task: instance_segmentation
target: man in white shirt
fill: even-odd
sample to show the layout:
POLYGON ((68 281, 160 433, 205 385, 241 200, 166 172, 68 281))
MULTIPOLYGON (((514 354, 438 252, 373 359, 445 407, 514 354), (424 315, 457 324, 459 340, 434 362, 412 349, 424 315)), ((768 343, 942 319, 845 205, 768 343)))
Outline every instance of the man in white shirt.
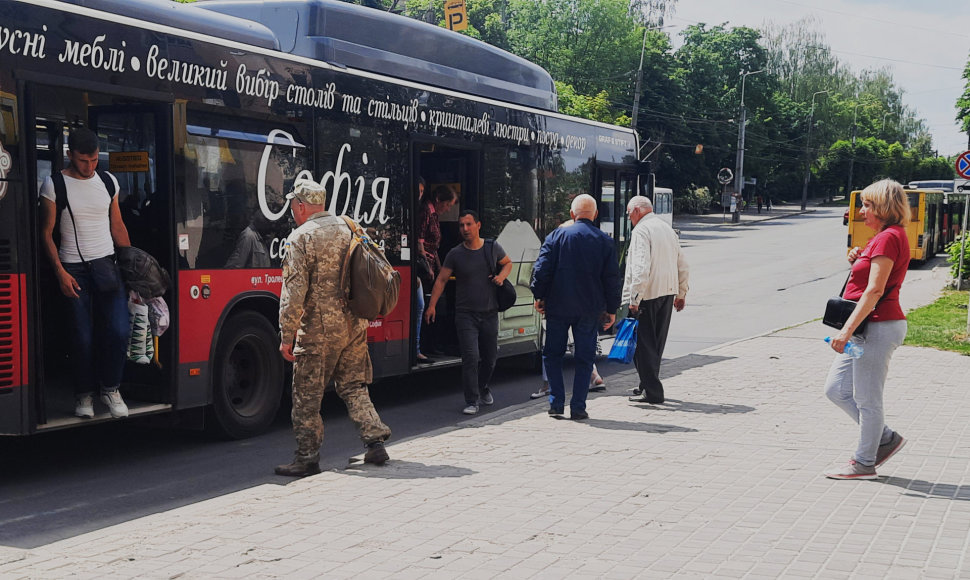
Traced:
POLYGON ((87 129, 79 128, 71 132, 68 139, 69 167, 46 179, 40 190, 42 213, 42 245, 54 270, 62 293, 69 303, 73 326, 71 358, 76 398, 75 415, 82 418, 94 418, 93 397, 96 389, 114 418, 125 417, 129 411, 119 392, 130 334, 126 290, 114 257, 114 247, 130 246, 129 236, 121 215, 118 198, 119 184, 110 173, 98 171, 99 147, 97 134, 87 129), (53 233, 59 219, 60 248, 54 243, 53 233))
POLYGON ((676 234, 668 224, 654 214, 651 201, 645 196, 634 196, 627 205, 627 213, 634 227, 627 256, 622 302, 629 305, 630 314, 638 318, 637 343, 634 360, 640 379, 639 396, 629 398, 635 402, 659 404, 664 402, 664 393, 659 374, 662 357, 668 333, 672 309, 680 311, 685 307, 689 270, 676 234))

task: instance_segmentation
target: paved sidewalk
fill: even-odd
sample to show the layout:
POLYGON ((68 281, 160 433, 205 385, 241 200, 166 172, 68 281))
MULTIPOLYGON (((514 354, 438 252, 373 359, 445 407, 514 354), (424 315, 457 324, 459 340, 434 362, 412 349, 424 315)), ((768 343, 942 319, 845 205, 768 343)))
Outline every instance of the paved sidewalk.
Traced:
POLYGON ((606 364, 608 392, 590 397, 588 422, 548 418, 544 404, 535 402, 461 423, 457 427, 389 446, 392 461, 384 467, 355 464, 282 486, 266 485, 133 521, 31 550, 0 549, 0 578, 494 578, 800 578, 970 578, 970 502, 970 357, 903 346, 893 358, 886 395, 887 422, 910 439, 905 449, 882 467, 878 481, 832 481, 819 475, 829 466, 847 461, 856 443, 857 427, 822 395, 822 383, 833 354, 820 339, 829 332, 815 322, 669 361, 664 368, 668 405, 654 406, 627 402, 626 389, 635 383, 633 368, 606 364))

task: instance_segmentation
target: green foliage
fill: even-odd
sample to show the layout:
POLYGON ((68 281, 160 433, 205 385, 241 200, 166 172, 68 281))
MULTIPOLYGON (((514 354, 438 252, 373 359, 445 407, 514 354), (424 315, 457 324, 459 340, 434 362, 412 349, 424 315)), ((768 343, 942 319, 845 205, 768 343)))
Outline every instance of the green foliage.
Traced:
POLYGON ((955 279, 958 273, 961 248, 961 244, 963 245, 964 257, 963 269, 961 275, 961 280, 970 280, 970 250, 970 236, 962 235, 946 246, 945 251, 948 255, 947 261, 950 265, 950 269, 951 277, 955 279))
POLYGON ((708 212, 713 202, 713 198, 708 187, 703 187, 691 186, 685 190, 683 194, 675 194, 673 199, 674 213, 702 214, 708 212))
POLYGON ((962 76, 966 81, 966 87, 963 93, 957 101, 956 104, 958 111, 956 119, 961 125, 962 130, 967 133, 970 133, 970 60, 968 60, 962 76))
POLYGON ((934 303, 911 311, 907 313, 908 330, 904 345, 935 348, 970 355, 970 344, 967 340, 966 330, 967 318, 968 292, 948 291, 934 303))
POLYGON ((609 96, 604 90, 593 96, 581 95, 577 93, 572 86, 564 83, 556 82, 556 86, 558 94, 560 112, 570 115, 606 123, 617 123, 622 120, 614 116, 609 100, 609 96))

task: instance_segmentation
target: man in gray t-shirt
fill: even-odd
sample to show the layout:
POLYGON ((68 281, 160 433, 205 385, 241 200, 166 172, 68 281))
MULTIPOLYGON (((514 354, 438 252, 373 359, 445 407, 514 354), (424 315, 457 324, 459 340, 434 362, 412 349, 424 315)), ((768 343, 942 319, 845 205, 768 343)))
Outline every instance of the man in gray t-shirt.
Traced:
POLYGON ((465 210, 460 214, 459 227, 464 242, 449 251, 434 285, 425 314, 425 321, 434 321, 436 313, 436 306, 452 273, 456 278, 456 309, 455 320, 463 366, 462 381, 466 404, 463 413, 471 415, 477 413, 480 405, 490 405, 494 401, 487 384, 493 371, 497 357, 498 309, 496 293, 511 271, 513 263, 499 244, 482 240, 480 236, 481 223, 477 213, 472 210, 465 210), (494 274, 500 265, 501 271, 494 274))

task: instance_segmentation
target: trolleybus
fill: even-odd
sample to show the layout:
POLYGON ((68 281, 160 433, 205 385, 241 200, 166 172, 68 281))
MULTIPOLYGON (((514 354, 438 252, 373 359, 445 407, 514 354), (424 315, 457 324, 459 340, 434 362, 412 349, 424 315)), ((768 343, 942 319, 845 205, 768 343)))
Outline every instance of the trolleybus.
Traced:
MULTIPOLYGON (((92 420, 74 418, 66 357, 71 337, 65 322, 64 303, 39 244, 37 187, 47 175, 64 167, 65 134, 77 125, 92 128, 101 139, 101 164, 121 182, 120 206, 133 244, 152 253, 175 280, 166 297, 173 324, 159 339, 159 365, 128 365, 121 388, 133 416, 148 415, 194 427, 209 421, 234 438, 258 434, 272 422, 284 390, 285 365, 278 353, 277 315, 285 237, 293 226, 284 196, 297 176, 311 176, 327 187, 330 211, 351 216, 373 232, 402 276, 402 298, 392 313, 369 324, 368 340, 376 377, 395 377, 418 371, 414 343, 414 256, 417 183, 450 184, 460 192, 460 207, 479 210, 485 236, 497 239, 512 257, 519 300, 500 320, 500 356, 534 353, 540 348, 541 326, 527 286, 542 237, 567 218, 571 199, 582 192, 594 195, 608 215, 620 215, 640 182, 636 136, 630 129, 558 115, 553 79, 538 66, 462 35, 393 14, 330 0, 217 0, 188 5, 162 0, 0 0, 0 434, 23 435, 110 420, 105 412, 92 420), (244 251, 256 242, 269 263, 244 251)), ((457 214, 442 216, 443 252, 458 243, 457 214)), ((608 226, 618 238, 628 224, 620 219, 608 226)), ((437 366, 461 364, 457 356, 445 356, 437 366)))
MULTIPOLYGON (((912 263, 922 264, 943 249, 950 240, 951 231, 947 226, 951 222, 950 204, 945 204, 945 193, 941 190, 913 190, 907 189, 906 193, 909 200, 911 220, 906 230, 910 243, 910 254, 912 263)), ((862 204, 859 198, 860 191, 853 191, 850 198, 847 248, 863 247, 877 233, 867 226, 859 212, 862 204)))

